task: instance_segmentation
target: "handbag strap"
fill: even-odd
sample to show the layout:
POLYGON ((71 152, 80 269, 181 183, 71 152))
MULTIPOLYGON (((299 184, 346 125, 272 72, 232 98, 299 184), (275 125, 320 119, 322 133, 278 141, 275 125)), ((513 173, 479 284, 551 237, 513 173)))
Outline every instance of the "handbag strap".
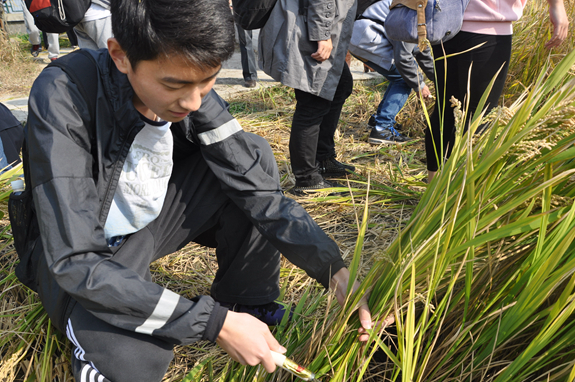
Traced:
POLYGON ((402 5, 413 10, 417 11, 417 22, 418 44, 418 48, 423 52, 428 44, 427 39, 427 34, 425 12, 428 0, 393 0, 390 9, 391 9, 398 5, 402 5))

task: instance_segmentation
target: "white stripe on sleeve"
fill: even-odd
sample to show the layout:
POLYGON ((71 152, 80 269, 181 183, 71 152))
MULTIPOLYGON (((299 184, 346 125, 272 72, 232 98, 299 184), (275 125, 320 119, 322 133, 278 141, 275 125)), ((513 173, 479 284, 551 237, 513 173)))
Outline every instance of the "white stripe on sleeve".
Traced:
POLYGON ((235 118, 224 124, 215 129, 211 130, 198 134, 198 138, 199 138, 202 144, 207 146, 216 143, 220 142, 224 140, 230 136, 242 130, 242 129, 239 123, 235 118))
POLYGON ((160 328, 165 325, 177 306, 179 299, 179 295, 167 289, 164 289, 159 301, 152 313, 144 323, 135 329, 136 332, 151 335, 153 331, 160 328))

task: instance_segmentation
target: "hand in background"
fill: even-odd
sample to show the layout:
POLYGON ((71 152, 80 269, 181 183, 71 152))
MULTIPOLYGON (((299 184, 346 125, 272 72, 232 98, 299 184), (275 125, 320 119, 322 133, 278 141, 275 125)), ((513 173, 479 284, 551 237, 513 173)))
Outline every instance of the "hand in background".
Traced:
POLYGON ((424 99, 431 98, 432 96, 431 92, 428 87, 429 86, 425 85, 424 86, 421 90, 422 96, 424 99))
POLYGON ((545 47, 549 49, 559 46, 567 37, 568 33, 569 20, 566 13, 563 0, 548 0, 549 4, 549 10, 550 20, 553 26, 553 34, 549 41, 545 42, 545 47))
POLYGON ((244 365, 254 366, 261 363, 269 374, 276 370, 276 366, 270 350, 273 350, 279 353, 285 353, 286 349, 282 347, 272 334, 267 325, 249 314, 228 311, 225 321, 216 341, 233 359, 244 365))
POLYGON ((332 41, 333 40, 330 39, 326 40, 318 41, 318 50, 314 53, 310 56, 320 62, 322 62, 326 60, 330 57, 332 49, 333 49, 332 41))

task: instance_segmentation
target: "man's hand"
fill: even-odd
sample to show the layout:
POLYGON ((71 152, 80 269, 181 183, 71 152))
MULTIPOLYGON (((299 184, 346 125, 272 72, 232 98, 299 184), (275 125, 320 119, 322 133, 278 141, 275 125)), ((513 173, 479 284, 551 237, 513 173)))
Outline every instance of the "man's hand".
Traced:
POLYGON ((424 85, 422 89, 421 90, 422 96, 424 99, 431 98, 432 96, 430 91, 427 85, 424 85))
POLYGON ((254 366, 261 363, 270 374, 277 369, 270 351, 271 350, 284 354, 287 350, 281 346, 271 333, 267 325, 250 315, 245 313, 237 313, 232 311, 228 311, 225 321, 216 341, 233 359, 244 365, 254 366))
POLYGON ((566 13, 563 0, 548 0, 549 6, 549 10, 550 20, 553 26, 553 34, 549 41, 545 42, 545 47, 549 49, 559 46, 567 37, 568 33, 569 20, 566 13))
POLYGON ((326 60, 330 57, 332 49, 333 49, 332 41, 333 40, 330 39, 326 40, 318 41, 318 50, 310 56, 319 62, 322 62, 326 60))
MULTIPOLYGON (((343 307, 347 297, 347 288, 349 281, 350 274, 348 268, 343 268, 333 275, 330 284, 330 289, 334 291, 339 304, 343 307)), ((358 311, 360 322, 362 326, 359 330, 360 334, 359 340, 363 342, 368 340, 369 336, 366 332, 366 330, 371 329, 373 325, 370 311, 369 309, 366 294, 361 298, 358 311)), ((359 288, 359 284, 356 280, 353 287, 353 293, 359 288)))

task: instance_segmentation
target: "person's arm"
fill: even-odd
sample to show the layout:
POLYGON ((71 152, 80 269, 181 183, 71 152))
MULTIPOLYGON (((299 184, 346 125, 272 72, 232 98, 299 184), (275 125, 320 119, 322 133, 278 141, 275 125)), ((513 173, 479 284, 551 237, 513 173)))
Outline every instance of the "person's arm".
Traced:
POLYGON ((566 38, 568 34, 569 20, 565 10, 564 1, 562 0, 547 0, 549 5, 549 10, 550 20, 553 26, 553 34, 549 41, 545 42, 545 47, 550 49, 551 48, 559 46, 566 38))
POLYGON ((336 8, 335 0, 309 0, 309 4, 306 11, 308 33, 310 41, 317 41, 319 49, 310 56, 320 62, 327 60, 330 56, 333 48, 331 32, 335 18, 336 8))
POLYGON ((409 87, 417 92, 421 87, 422 89, 425 84, 422 77, 419 73, 417 63, 413 54, 413 50, 416 45, 394 40, 389 40, 393 47, 394 63, 402 77, 409 87))
POLYGON ((188 344, 201 339, 215 341, 226 317, 227 309, 223 308, 210 297, 204 296, 189 300, 142 277, 133 270, 116 261, 105 239, 103 225, 100 221, 101 204, 93 173, 95 161, 92 155, 91 139, 87 128, 90 124, 89 108, 77 88, 59 68, 46 68, 35 82, 30 94, 27 140, 30 163, 32 190, 39 226, 45 260, 49 269, 49 275, 39 275, 41 283, 52 279, 69 295, 91 313, 103 321, 126 330, 150 335, 174 344, 188 344))

